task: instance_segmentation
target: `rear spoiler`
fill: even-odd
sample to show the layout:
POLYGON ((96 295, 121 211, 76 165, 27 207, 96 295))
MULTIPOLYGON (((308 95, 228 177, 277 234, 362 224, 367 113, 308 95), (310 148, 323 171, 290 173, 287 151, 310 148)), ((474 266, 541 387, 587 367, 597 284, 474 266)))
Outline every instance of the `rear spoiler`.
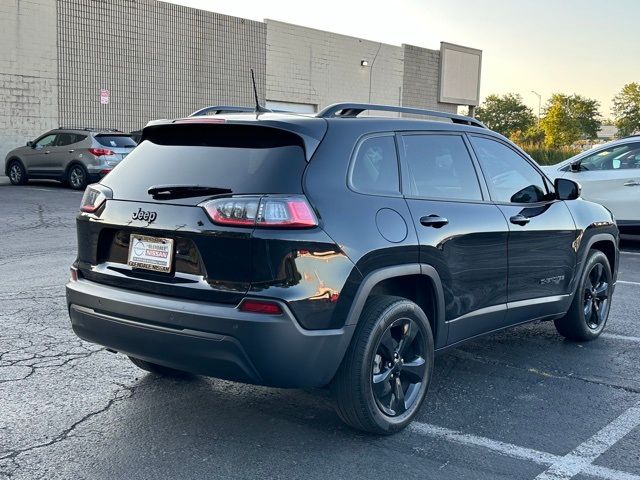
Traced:
MULTIPOLYGON (((146 140, 162 144, 168 141, 166 137, 172 133, 193 138, 198 135, 197 130, 201 130, 202 137, 199 145, 207 144, 214 146, 218 142, 225 145, 231 145, 239 131, 245 128, 264 129, 263 133, 268 133, 271 140, 277 143, 298 144, 303 147, 308 162, 324 137, 328 126, 324 120, 310 117, 298 117, 292 120, 290 116, 284 119, 282 115, 274 114, 262 114, 260 115, 235 115, 231 118, 222 116, 212 116, 190 117, 173 120, 157 120, 149 122, 142 131, 141 143, 146 140), (211 135, 218 129, 225 129, 218 138, 211 135)), ((243 134, 243 141, 247 141, 251 136, 243 134)), ((259 148, 261 142, 255 140, 259 148)))

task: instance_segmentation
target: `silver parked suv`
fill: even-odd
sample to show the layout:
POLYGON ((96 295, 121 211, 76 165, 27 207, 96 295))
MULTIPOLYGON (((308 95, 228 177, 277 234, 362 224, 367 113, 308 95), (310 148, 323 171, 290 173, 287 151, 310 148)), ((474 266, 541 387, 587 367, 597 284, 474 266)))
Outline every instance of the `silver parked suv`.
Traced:
POLYGON ((88 183, 96 182, 114 168, 136 146, 136 142, 128 135, 117 130, 84 128, 76 129, 64 129, 60 128, 46 133, 33 141, 27 142, 26 146, 16 148, 8 153, 5 160, 5 172, 13 185, 23 185, 30 179, 53 179, 68 183, 71 188, 79 190, 84 189, 88 183))

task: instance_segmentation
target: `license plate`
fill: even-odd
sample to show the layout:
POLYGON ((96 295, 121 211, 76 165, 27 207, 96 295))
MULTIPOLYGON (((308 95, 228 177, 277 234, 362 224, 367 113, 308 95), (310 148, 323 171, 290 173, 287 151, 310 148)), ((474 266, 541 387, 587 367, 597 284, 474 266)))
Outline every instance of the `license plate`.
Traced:
POLYGON ((130 237, 130 243, 128 261, 128 265, 134 268, 138 268, 167 273, 171 271, 173 258, 173 252, 174 240, 172 239, 154 237, 132 234, 130 237))

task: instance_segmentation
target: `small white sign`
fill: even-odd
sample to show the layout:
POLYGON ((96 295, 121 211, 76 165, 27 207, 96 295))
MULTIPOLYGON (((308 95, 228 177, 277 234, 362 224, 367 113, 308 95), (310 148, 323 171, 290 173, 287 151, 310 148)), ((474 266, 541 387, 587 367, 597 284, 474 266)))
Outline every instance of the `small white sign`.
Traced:
POLYGON ((110 95, 110 91, 107 89, 101 89, 100 94, 100 102, 102 105, 106 105, 109 104, 110 95))

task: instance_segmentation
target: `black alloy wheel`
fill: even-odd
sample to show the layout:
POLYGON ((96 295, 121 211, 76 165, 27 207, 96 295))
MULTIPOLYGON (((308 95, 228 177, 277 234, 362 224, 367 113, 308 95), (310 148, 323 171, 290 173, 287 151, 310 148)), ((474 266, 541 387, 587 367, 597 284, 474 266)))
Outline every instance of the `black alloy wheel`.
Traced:
POLYGON ((372 370, 372 391, 378 407, 386 415, 393 417, 400 415, 413 406, 417 398, 425 376, 426 366, 424 340, 415 321, 409 318, 401 318, 394 321, 386 330, 379 341, 373 361, 372 370))
POLYGON ((354 428, 370 433, 387 435, 401 430, 408 425, 417 414, 426 396, 433 371, 434 345, 431 325, 426 314, 417 304, 406 298, 387 295, 377 295, 369 298, 364 307, 350 345, 330 386, 336 402, 336 410, 341 419, 354 428))
POLYGON ((585 320, 588 327, 592 330, 597 330, 603 325, 607 318, 610 304, 609 299, 609 290, 610 280, 604 267, 601 263, 597 263, 591 267, 584 283, 584 299, 583 308, 585 320))
POLYGON ((606 324, 610 310, 610 306, 613 289, 613 276, 609 260, 603 252, 598 250, 591 250, 587 257, 583 271, 570 307, 565 316, 554 321, 556 328, 560 334, 568 339, 576 341, 588 341, 596 339, 602 332, 606 324))

